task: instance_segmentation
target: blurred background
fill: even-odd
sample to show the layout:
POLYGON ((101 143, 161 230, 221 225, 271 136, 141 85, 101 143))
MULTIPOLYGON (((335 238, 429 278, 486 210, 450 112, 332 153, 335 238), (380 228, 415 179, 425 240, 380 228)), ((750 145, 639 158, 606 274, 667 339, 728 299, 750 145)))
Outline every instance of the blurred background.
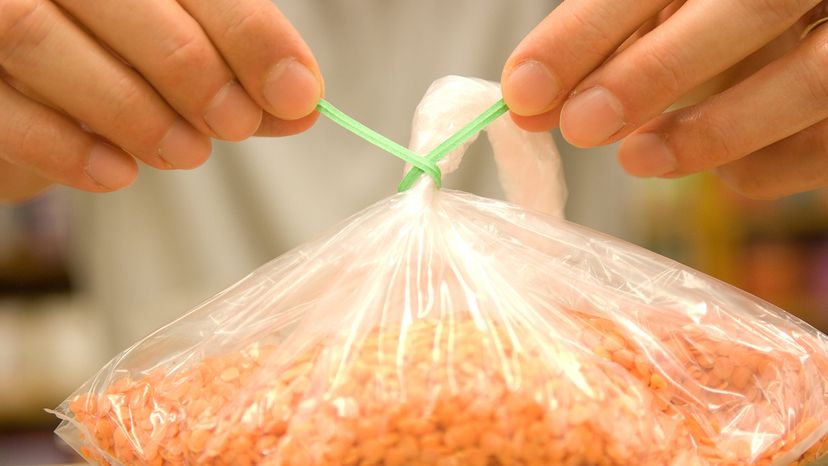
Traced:
MULTIPOLYGON (((253 139, 237 144, 215 143, 213 157, 201 168, 187 172, 161 172, 143 169, 135 186, 109 195, 93 195, 57 188, 26 204, 0 206, 0 466, 67 463, 78 460, 51 434, 58 421, 42 409, 56 407, 119 351, 245 276, 255 268, 295 246, 318 237, 355 212, 392 193, 402 174, 402 163, 322 119, 308 133, 285 139, 253 139)), ((706 174, 673 181, 633 179, 622 173, 615 160, 615 146, 583 151, 567 146, 557 134, 570 191, 567 218, 653 250, 756 294, 826 331, 828 323, 828 192, 820 191, 771 202, 743 200, 706 174)), ((515 45, 556 3, 543 0, 515 2, 465 0, 406 2, 328 0, 324 2, 285 0, 278 3, 311 45, 326 77, 326 96, 336 105, 378 131, 403 144, 407 140, 411 114, 429 84, 443 75, 456 74, 499 80, 501 66, 515 45)), ((489 148, 480 140, 446 186, 502 199, 489 148)))

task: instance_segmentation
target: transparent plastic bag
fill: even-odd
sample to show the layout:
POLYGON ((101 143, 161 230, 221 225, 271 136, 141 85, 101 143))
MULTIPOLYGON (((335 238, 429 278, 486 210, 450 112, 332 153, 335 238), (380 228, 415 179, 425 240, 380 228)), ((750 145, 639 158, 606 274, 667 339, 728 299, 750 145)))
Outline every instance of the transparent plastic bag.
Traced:
MULTIPOLYGON (((343 466, 459 465, 783 465, 808 462, 828 450, 828 338, 787 313, 738 290, 650 252, 560 219, 565 194, 559 162, 550 135, 523 133, 505 116, 488 128, 506 194, 520 206, 449 190, 436 190, 426 176, 411 190, 385 199, 348 220, 335 233, 287 253, 117 356, 59 407, 59 435, 91 461, 103 464, 343 466)), ((435 83, 418 109, 410 147, 423 154, 500 96, 495 84, 451 76, 435 83)), ((445 173, 458 166, 464 146, 440 163, 445 173)))

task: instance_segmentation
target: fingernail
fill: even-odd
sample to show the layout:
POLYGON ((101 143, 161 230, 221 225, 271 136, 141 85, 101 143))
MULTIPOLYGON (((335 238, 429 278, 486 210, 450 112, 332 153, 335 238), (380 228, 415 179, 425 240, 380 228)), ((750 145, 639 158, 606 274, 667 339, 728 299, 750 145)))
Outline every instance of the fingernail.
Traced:
POLYGON ((605 88, 598 86, 579 93, 568 100, 563 106, 560 121, 560 129, 565 139, 574 145, 584 147, 594 146, 603 144, 625 126, 623 105, 610 91, 605 88))
POLYGON ((238 82, 234 80, 222 87, 209 104, 203 116, 206 123, 220 139, 234 141, 241 140, 253 134, 258 127, 262 116, 262 111, 238 82))
POLYGON ((92 147, 88 155, 85 173, 94 181, 105 188, 112 190, 123 188, 131 184, 137 175, 137 166, 133 158, 127 154, 108 144, 101 142, 97 142, 92 147))
POLYGON ((654 177, 667 175, 675 172, 678 167, 677 159, 662 137, 654 133, 642 133, 628 136, 622 143, 619 149, 619 159, 626 170, 632 175, 646 177, 654 177))
POLYGON ((513 69, 504 80, 502 93, 511 111, 518 115, 527 116, 537 115, 549 111, 561 91, 561 87, 557 79, 548 69, 545 65, 537 61, 531 60, 522 63, 513 69))
POLYGON ((157 150, 158 156, 173 168, 183 169, 194 168, 202 164, 208 157, 211 151, 211 144, 209 138, 197 131, 185 121, 179 118, 175 121, 162 140, 157 150))
POLYGON ((264 85, 263 94, 266 101, 270 107, 269 112, 276 117, 287 120, 295 120, 308 115, 314 110, 321 97, 322 87, 318 77, 309 69, 295 58, 289 57, 281 60, 268 74, 264 85))

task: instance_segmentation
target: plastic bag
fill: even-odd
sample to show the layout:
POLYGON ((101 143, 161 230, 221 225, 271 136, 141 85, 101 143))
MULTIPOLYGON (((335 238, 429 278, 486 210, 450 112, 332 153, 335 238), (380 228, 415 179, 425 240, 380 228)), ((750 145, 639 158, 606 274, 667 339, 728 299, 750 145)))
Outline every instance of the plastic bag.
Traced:
MULTIPOLYGON (((465 465, 783 465, 811 460, 828 450, 828 338, 790 315, 740 291, 645 250, 559 219, 565 195, 558 158, 549 135, 523 133, 505 116, 488 128, 506 194, 522 206, 434 188, 426 176, 410 191, 387 198, 346 221, 335 233, 285 254, 116 357, 58 408, 59 435, 91 461, 103 464, 340 466, 465 465)), ((418 109, 410 147, 422 154, 500 96, 496 85, 452 76, 435 83, 418 109)), ((463 147, 441 162, 445 173, 458 166, 463 147)))

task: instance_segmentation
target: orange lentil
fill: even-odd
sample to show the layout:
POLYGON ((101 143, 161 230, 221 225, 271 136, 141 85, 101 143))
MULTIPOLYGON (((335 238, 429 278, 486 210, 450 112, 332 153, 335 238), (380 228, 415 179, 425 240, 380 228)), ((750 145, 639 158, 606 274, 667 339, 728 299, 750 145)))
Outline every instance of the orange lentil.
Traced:
POLYGON ((632 350, 626 349, 621 349, 613 354, 613 360, 628 370, 632 370, 635 366, 635 355, 632 350))
POLYGON ((733 373, 734 368, 732 363, 728 357, 719 357, 715 362, 712 370, 712 374, 719 380, 723 381, 729 379, 733 373))
POLYGON ((653 373, 650 378, 649 385, 652 389, 657 390, 661 390, 667 387, 667 383, 663 376, 657 373, 653 373))
POLYGON ((450 448, 456 450, 461 450, 474 444, 477 440, 477 436, 474 427, 468 424, 450 426, 446 431, 444 443, 450 448))
POLYGON ((730 381, 735 388, 739 390, 742 390, 748 386, 750 379, 753 375, 751 368, 744 366, 737 366, 733 371, 730 381))
MULTIPOLYGON (((167 375, 159 370, 141 377, 120 377, 99 394, 81 394, 68 403, 73 417, 90 433, 81 452, 90 461, 109 465, 106 454, 126 465, 182 466, 196 464, 215 466, 279 465, 284 466, 514 466, 592 465, 599 466, 706 464, 717 466, 768 466, 821 426, 817 419, 806 416, 778 434, 779 439, 757 454, 744 439, 723 440, 725 420, 699 406, 693 398, 735 391, 754 404, 731 428, 772 430, 776 425, 769 419, 778 402, 763 396, 762 384, 783 379, 795 389, 805 390, 810 382, 777 358, 694 333, 679 339, 667 331, 661 343, 665 351, 681 355, 687 367, 675 368, 623 338, 610 321, 594 317, 583 317, 589 324, 583 341, 599 342, 589 357, 556 346, 554 354, 528 346, 517 350, 505 334, 479 332, 471 322, 459 322, 450 333, 435 323, 417 322, 409 328, 403 341, 392 327, 370 334, 354 353, 349 375, 320 395, 319 380, 333 380, 320 363, 321 345, 297 356, 293 363, 275 368, 269 362, 278 348, 258 343, 239 351, 208 358, 167 375), (497 341, 508 371, 480 350, 497 341), (580 386, 567 375, 576 361, 580 386), (402 343, 405 359, 395 358, 402 343), (654 433, 667 431, 669 437, 657 437, 654 433)), ((797 461, 803 464, 828 452, 828 437, 819 439, 797 461)), ((720 394, 724 410, 742 407, 720 394)))

